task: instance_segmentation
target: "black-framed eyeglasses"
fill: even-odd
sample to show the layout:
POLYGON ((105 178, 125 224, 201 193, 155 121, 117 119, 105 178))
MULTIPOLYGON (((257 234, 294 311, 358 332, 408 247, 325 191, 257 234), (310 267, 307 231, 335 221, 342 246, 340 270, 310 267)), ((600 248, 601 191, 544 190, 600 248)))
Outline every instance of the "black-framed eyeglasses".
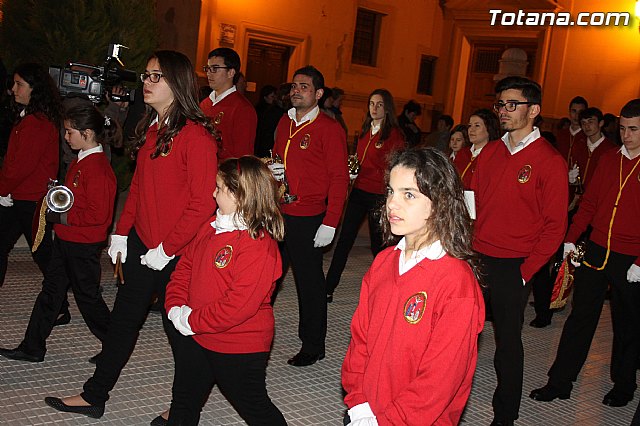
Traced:
POLYGON ((211 66, 205 65, 207 66, 203 66, 204 73, 205 72, 209 73, 209 72, 214 74, 218 72, 218 70, 223 69, 229 69, 232 67, 225 66, 221 66, 215 65, 211 66))
POLYGON ((512 112, 516 110, 518 105, 531 105, 535 104, 533 102, 521 101, 512 101, 504 102, 500 101, 493 104, 493 107, 496 112, 498 112, 503 108, 508 112, 512 112))
POLYGON ((161 73, 146 73, 146 72, 140 74, 140 79, 143 83, 148 79, 153 83, 158 83, 163 76, 163 74, 161 73))

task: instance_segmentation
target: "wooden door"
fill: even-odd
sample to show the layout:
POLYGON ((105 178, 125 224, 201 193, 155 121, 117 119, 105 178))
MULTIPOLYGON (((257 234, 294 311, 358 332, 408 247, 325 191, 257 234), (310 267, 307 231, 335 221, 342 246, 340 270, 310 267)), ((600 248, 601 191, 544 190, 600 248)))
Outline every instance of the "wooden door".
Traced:
POLYGON ((249 43, 246 72, 246 78, 249 83, 255 83, 255 91, 246 93, 247 98, 255 105, 258 101, 260 90, 266 85, 272 85, 276 87, 287 81, 287 73, 292 47, 268 42, 256 39, 250 39, 249 43))

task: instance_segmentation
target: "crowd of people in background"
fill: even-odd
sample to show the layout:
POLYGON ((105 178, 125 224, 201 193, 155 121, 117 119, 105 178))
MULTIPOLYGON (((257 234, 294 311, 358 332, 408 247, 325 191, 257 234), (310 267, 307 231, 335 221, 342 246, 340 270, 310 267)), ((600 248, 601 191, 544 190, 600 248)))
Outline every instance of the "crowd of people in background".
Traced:
POLYGON ((326 88, 323 74, 311 64, 295 71, 291 82, 261 87, 255 107, 244 95, 247 87, 238 53, 228 47, 211 50, 204 68, 209 86, 199 87, 192 62, 180 52, 163 50, 152 53, 140 78, 142 103, 112 102, 100 109, 82 97, 61 100, 45 67, 24 63, 2 79, 0 140, 0 287, 4 281, 11 249, 23 234, 44 277, 23 341, 15 349, 0 349, 0 355, 18 361, 43 362, 52 327, 69 322, 67 291, 70 286, 82 316, 103 349, 89 359, 97 367, 78 395, 46 398, 45 403, 57 410, 99 418, 135 346, 150 307, 160 312, 175 364, 171 403, 150 425, 196 425, 210 389, 216 384, 247 424, 286 424, 285 418, 268 396, 265 377, 274 334, 274 305, 281 280, 291 268, 298 297, 300 350, 286 361, 293 367, 307 367, 326 358, 327 303, 332 303, 362 222, 367 218, 373 263, 363 279, 358 306, 351 322, 351 341, 341 369, 346 407, 344 425, 458 424, 469 396, 478 354, 478 336, 491 320, 496 338, 494 361, 497 383, 492 402, 495 426, 513 424, 520 417, 525 355, 522 340, 524 311, 533 288, 536 317, 529 325, 540 329, 551 324, 555 264, 570 257, 576 271, 573 302, 546 385, 529 393, 536 402, 568 398, 587 356, 609 287, 613 322, 611 377, 614 386, 601 402, 610 407, 626 406, 634 397, 640 350, 640 232, 636 217, 640 207, 640 98, 629 101, 616 116, 592 106, 580 95, 569 101, 569 118, 559 120, 555 132, 542 131, 542 87, 530 79, 512 76, 500 80, 495 87, 496 101, 456 125, 451 115, 438 115, 435 131, 425 135, 415 123, 423 108, 411 99, 397 115, 393 94, 380 87, 369 93, 363 122, 352 140, 341 109, 346 94, 340 87, 326 88), (108 239, 107 254, 128 284, 119 286, 111 311, 100 294, 100 257, 108 239), (75 197, 72 207, 56 213, 46 202, 49 180, 59 178, 75 197), (136 164, 129 184, 122 185, 111 166, 129 154, 136 164), (109 238, 117 189, 129 188, 125 206, 109 238), (335 247, 328 272, 323 271, 323 255, 335 239, 335 247), (583 260, 575 258, 579 242, 587 244, 583 260))

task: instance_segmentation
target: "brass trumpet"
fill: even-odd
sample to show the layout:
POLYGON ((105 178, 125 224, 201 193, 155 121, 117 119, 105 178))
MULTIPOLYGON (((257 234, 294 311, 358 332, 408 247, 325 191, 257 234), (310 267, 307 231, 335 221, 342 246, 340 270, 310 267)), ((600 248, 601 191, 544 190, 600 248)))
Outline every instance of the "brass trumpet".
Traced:
POLYGON ((63 213, 70 210, 74 202, 74 196, 71 190, 67 187, 63 185, 58 185, 58 180, 52 180, 49 185, 49 189, 45 197, 47 206, 50 211, 57 213, 63 213))

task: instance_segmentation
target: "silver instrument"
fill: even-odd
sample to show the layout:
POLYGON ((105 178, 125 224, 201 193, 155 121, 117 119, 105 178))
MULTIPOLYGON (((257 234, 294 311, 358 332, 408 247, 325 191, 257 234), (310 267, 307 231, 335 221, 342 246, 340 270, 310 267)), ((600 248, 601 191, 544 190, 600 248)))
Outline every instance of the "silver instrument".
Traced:
POLYGON ((45 197, 47 206, 49 210, 58 213, 64 213, 71 209, 74 201, 74 196, 71 190, 67 187, 63 185, 57 185, 59 182, 53 179, 49 185, 49 189, 45 197))

